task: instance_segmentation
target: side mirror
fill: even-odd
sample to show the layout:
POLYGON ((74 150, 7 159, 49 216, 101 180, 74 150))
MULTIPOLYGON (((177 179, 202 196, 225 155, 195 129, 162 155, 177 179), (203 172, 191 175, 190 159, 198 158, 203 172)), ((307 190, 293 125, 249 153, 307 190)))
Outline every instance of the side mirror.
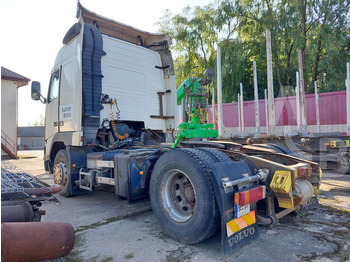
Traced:
POLYGON ((34 81, 32 81, 31 88, 31 96, 32 100, 38 101, 39 99, 40 101, 41 87, 40 82, 34 81))
POLYGON ((32 100, 38 101, 39 100, 43 103, 47 102, 46 101, 46 100, 41 94, 41 87, 40 82, 34 81, 32 81, 31 88, 31 96, 32 100))

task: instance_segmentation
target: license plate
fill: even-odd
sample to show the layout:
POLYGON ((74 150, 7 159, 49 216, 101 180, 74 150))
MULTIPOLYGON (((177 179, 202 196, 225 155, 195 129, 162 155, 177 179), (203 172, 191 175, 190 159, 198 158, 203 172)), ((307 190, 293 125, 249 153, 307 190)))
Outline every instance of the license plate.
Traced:
POLYGON ((234 218, 237 218, 245 215, 249 213, 250 211, 250 204, 243 206, 238 205, 234 205, 235 214, 234 218))

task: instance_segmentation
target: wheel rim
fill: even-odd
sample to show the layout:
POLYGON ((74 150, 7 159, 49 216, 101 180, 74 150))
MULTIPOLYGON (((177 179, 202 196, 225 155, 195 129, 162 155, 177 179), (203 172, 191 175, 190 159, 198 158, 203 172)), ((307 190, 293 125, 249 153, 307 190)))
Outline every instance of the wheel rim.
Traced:
POLYGON ((339 161, 342 167, 343 166, 348 167, 350 162, 349 163, 350 157, 350 153, 346 152, 342 152, 340 155, 340 161, 339 161))
POLYGON ((66 164, 64 162, 60 162, 54 166, 54 179, 55 183, 63 185, 65 184, 67 177, 67 171, 66 164))
POLYGON ((162 180, 161 187, 161 197, 163 206, 165 210, 171 218, 177 222, 185 222, 191 219, 194 213, 196 206, 196 195, 195 190, 191 181, 185 173, 179 170, 174 169, 167 172, 162 180))

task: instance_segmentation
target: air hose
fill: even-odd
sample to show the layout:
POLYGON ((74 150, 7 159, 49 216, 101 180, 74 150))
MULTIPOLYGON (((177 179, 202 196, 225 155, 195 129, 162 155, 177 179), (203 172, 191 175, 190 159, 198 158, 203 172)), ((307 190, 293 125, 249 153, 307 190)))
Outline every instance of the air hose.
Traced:
POLYGON ((112 128, 116 136, 119 140, 122 140, 128 137, 129 136, 128 133, 123 134, 125 135, 120 135, 117 131, 114 116, 112 106, 114 104, 116 105, 117 111, 116 116, 118 121, 120 117, 120 111, 117 105, 117 101, 115 98, 110 105, 111 112, 110 115, 110 120, 112 128))

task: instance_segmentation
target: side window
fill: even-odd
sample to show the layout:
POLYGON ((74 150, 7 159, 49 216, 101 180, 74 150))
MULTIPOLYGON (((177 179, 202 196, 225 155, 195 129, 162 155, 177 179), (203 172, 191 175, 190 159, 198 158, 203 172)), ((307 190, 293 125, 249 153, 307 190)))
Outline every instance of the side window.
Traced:
POLYGON ((49 87, 48 102, 49 103, 58 97, 59 91, 59 85, 60 81, 59 77, 60 75, 59 71, 57 71, 52 74, 49 87))

